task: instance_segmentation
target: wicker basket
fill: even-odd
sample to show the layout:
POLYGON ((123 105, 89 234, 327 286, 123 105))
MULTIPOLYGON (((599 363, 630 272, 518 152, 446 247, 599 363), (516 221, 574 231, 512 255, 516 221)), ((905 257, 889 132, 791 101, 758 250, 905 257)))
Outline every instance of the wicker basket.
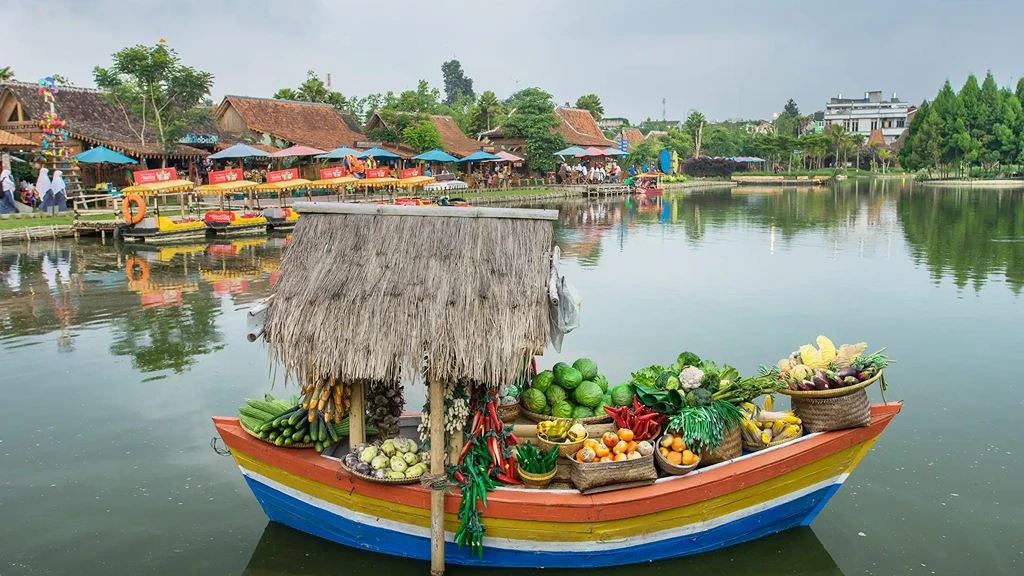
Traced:
POLYGON ((871 378, 857 384, 841 388, 822 390, 813 390, 809 391, 785 389, 779 391, 779 393, 790 396, 794 398, 832 398, 846 396, 862 390, 873 384, 882 378, 883 371, 881 371, 871 378))
POLYGON ((498 416, 501 421, 506 424, 513 424, 520 414, 520 406, 518 402, 514 404, 506 405, 498 405, 497 412, 498 416))
POLYGON ((636 459, 608 462, 581 463, 570 457, 570 477, 574 486, 583 493, 597 488, 614 486, 619 485, 624 488, 650 483, 657 479, 657 471, 654 465, 654 458, 653 454, 636 459))
MULTIPOLYGON (((286 446, 282 445, 281 448, 297 449, 300 448, 311 448, 315 447, 315 443, 293 443, 292 445, 286 446)), ((261 438, 255 433, 251 431, 243 425, 241 428, 247 433, 257 439, 263 442, 276 446, 275 442, 265 439, 261 438)))
POLYGON ((871 420, 870 405, 867 393, 863 387, 851 393, 836 397, 815 398, 791 396, 791 406, 794 414, 801 419, 803 428, 809 432, 823 432, 868 426, 871 420))
POLYGON ((555 476, 557 470, 557 466, 549 472, 544 474, 533 474, 521 469, 518 469, 518 474, 524 485, 529 488, 540 489, 546 488, 552 481, 555 476))
POLYGON ((340 466, 346 473, 366 481, 381 484, 411 484, 420 482, 423 477, 395 479, 379 479, 372 476, 359 473, 351 469, 342 462, 340 466))
POLYGON ((698 455, 699 459, 698 466, 706 466, 723 462, 736 458, 742 455, 742 439, 739 425, 736 425, 731 428, 725 428, 723 435, 723 442, 717 447, 710 452, 703 448, 698 455))
POLYGON ((799 439, 803 434, 803 429, 801 426, 800 434, 794 437, 778 441, 774 440, 767 445, 759 443, 755 444, 750 443, 745 439, 743 439, 742 446, 744 451, 751 452, 757 452, 769 448, 780 445, 799 439))
MULTIPOLYGON (((697 468, 701 461, 699 453, 697 454, 698 460, 697 462, 689 466, 676 465, 668 461, 665 457, 661 455, 660 451, 656 449, 653 454, 657 465, 662 471, 670 475, 681 476, 686 474, 697 468)), ((660 438, 658 443, 660 446, 660 438)))
POLYGON ((575 442, 564 442, 560 443, 552 442, 538 436, 537 439, 546 450, 550 450, 553 447, 558 446, 558 454, 561 456, 574 456, 583 446, 585 442, 589 437, 589 433, 582 439, 575 442))
MULTIPOLYGON (((544 415, 532 412, 523 407, 519 411, 529 419, 535 422, 539 422, 558 419, 557 417, 549 415, 544 415)), ((598 416, 587 418, 583 418, 575 419, 583 425, 598 424, 612 422, 612 417, 606 414, 603 416, 598 416)), ((573 418, 567 418, 570 420, 573 418)))

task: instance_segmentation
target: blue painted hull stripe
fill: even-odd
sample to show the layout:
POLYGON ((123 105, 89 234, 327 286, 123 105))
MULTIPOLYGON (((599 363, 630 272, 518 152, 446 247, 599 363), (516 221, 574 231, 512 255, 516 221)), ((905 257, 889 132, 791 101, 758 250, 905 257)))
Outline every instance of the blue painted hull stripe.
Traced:
MULTIPOLYGON (((590 568, 634 563, 636 558, 658 560, 700 553, 755 539, 808 523, 824 506, 840 485, 835 483, 780 505, 704 531, 667 542, 663 540, 629 547, 629 555, 617 548, 602 552, 571 552, 573 542, 566 542, 566 552, 531 551, 486 547, 482 559, 470 556, 467 549, 459 549, 453 542, 446 542, 445 560, 454 564, 507 567, 590 568)), ((372 525, 355 522, 295 498, 246 475, 245 479, 270 519, 296 529, 340 544, 387 554, 428 560, 430 547, 429 539, 372 525)))

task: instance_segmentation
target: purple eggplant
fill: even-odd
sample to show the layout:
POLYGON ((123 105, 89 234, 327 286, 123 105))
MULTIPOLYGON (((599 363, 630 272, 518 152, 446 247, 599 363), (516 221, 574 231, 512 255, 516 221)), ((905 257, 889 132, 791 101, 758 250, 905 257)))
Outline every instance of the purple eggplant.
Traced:
POLYGON ((848 376, 844 378, 843 379, 842 384, 845 388, 845 386, 849 386, 859 383, 858 379, 854 376, 848 376))
POLYGON ((858 373, 856 369, 852 367, 845 367, 838 370, 837 375, 839 378, 844 379, 848 377, 856 377, 858 373))
POLYGON ((823 370, 816 370, 812 378, 812 381, 815 386, 817 390, 825 390, 830 388, 830 383, 828 378, 823 370))
POLYGON ((812 391, 817 389, 814 383, 808 380, 802 380, 798 385, 799 389, 803 391, 812 391))

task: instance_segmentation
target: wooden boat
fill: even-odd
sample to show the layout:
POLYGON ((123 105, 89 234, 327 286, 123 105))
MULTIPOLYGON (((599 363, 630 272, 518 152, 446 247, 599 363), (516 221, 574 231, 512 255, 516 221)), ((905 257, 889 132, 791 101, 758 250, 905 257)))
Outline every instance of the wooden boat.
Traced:
MULTIPOLYGON (((570 490, 499 489, 490 495, 484 517, 487 527, 483 558, 474 557, 453 543, 459 500, 458 491, 445 497, 445 560, 458 564, 509 567, 585 568, 617 565, 689 555, 733 545, 798 526, 808 526, 836 492, 902 407, 899 403, 872 406, 872 420, 869 427, 806 435, 796 441, 692 472, 686 476, 662 478, 650 486, 589 496, 570 490)), ((246 434, 236 418, 214 418, 214 424, 269 519, 341 544, 393 555, 430 559, 430 492, 417 485, 389 485, 370 483, 347 474, 335 458, 318 455, 314 451, 279 448, 246 434)))
POLYGON ((660 196, 664 194, 664 190, 662 180, 664 174, 659 172, 651 172, 647 173, 642 173, 638 174, 634 177, 634 181, 638 181, 645 178, 649 185, 641 187, 639 184, 636 189, 636 194, 646 196, 660 196))
POLYGON ((157 198, 163 195, 179 195, 181 207, 181 217, 176 220, 160 215, 158 203, 154 205, 154 215, 143 218, 137 222, 121 225, 115 236, 119 235, 124 240, 130 242, 171 243, 206 236, 206 226, 203 222, 186 216, 184 205, 184 194, 194 189, 194 182, 178 179, 176 169, 171 168, 138 171, 133 174, 136 184, 122 190, 126 197, 137 194, 144 198, 157 198))
POLYGON ((267 181, 256 188, 258 192, 276 195, 278 200, 278 207, 263 209, 263 215, 267 230, 288 230, 293 229, 298 220, 299 214, 291 208, 284 206, 283 195, 290 193, 294 190, 335 186, 343 189, 344 183, 334 182, 329 185, 321 181, 315 181, 299 178, 297 169, 291 169, 266 173, 267 181))

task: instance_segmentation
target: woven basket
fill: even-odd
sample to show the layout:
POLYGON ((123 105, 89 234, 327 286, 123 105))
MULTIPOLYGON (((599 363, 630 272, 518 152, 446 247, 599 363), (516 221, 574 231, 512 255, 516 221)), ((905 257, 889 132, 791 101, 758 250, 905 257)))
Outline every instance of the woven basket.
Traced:
MULTIPOLYGON (((532 412, 523 407, 519 411, 529 419, 535 422, 539 422, 559 419, 550 415, 544 415, 532 412)), ((612 422, 612 417, 606 414, 605 416, 598 416, 587 418, 582 418, 576 420, 584 425, 597 424, 612 422)))
POLYGON ((767 445, 759 443, 757 444, 753 444, 744 439, 742 445, 744 451, 751 452, 755 452, 790 442, 799 439, 803 434, 803 428, 801 427, 800 434, 792 438, 790 438, 779 441, 774 440, 767 445))
POLYGON ((698 455, 699 459, 698 466, 705 466, 724 462, 738 457, 742 455, 742 439, 739 424, 730 428, 725 429, 723 435, 723 442, 709 453, 706 449, 702 449, 698 455))
POLYGON ((787 389, 779 390, 779 393, 790 396, 794 398, 832 398, 846 396, 862 390, 873 384, 882 377, 883 371, 881 371, 871 378, 857 384, 841 388, 808 391, 787 389))
POLYGON ((869 399, 865 389, 861 388, 852 393, 837 397, 811 398, 792 396, 791 401, 791 406, 795 415, 801 419, 804 430, 811 432, 823 432, 868 426, 871 420, 869 399))
MULTIPOLYGON (((315 447, 315 443, 293 443, 292 445, 284 446, 286 445, 279 446, 282 448, 296 449, 301 448, 311 448, 315 447)), ((254 433, 247 428, 243 424, 242 429, 251 436, 263 442, 273 445, 277 447, 275 443, 266 439, 260 438, 258 434, 254 433)))
POLYGON ((420 482, 423 477, 396 479, 380 479, 367 475, 359 473, 351 469, 342 462, 340 466, 347 473, 353 476, 369 482, 381 484, 411 484, 420 482))
POLYGON ((558 446, 558 454, 561 456, 574 456, 583 446, 585 442, 589 437, 589 433, 582 439, 575 442, 564 442, 560 443, 552 442, 538 436, 537 439, 548 452, 553 447, 558 446))
POLYGON ((518 402, 514 404, 508 405, 498 405, 497 412, 498 416, 501 421, 506 424, 513 424, 518 417, 520 412, 520 406, 518 402))
POLYGON ((670 475, 681 476, 686 474, 697 468, 701 461, 698 453, 698 461, 692 465, 688 466, 677 465, 670 462, 656 449, 653 454, 657 465, 662 471, 670 475))
POLYGON ((654 465, 654 458, 653 454, 636 459, 611 462, 603 462, 581 463, 570 457, 570 477, 573 484, 577 489, 583 492, 600 487, 641 482, 653 482, 657 477, 657 471, 654 465))
POLYGON ((518 468, 518 474, 524 485, 529 488, 538 489, 546 488, 552 481, 555 476, 557 470, 557 466, 546 474, 533 474, 518 468))

